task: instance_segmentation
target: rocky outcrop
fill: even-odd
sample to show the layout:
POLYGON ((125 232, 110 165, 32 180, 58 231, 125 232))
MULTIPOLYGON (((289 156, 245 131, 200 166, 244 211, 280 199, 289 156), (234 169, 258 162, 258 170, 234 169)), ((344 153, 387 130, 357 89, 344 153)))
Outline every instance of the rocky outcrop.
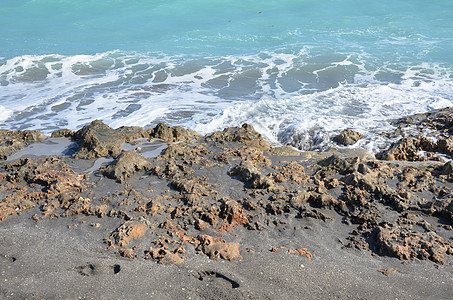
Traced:
POLYGON ((121 133, 113 129, 99 120, 95 120, 88 125, 86 125, 81 129, 74 133, 73 138, 78 142, 80 147, 79 151, 75 154, 75 158, 87 159, 105 156, 114 156, 119 154, 121 150, 121 147, 125 141, 125 136, 121 133))
POLYGON ((228 243, 227 244, 225 240, 213 238, 212 236, 206 235, 199 235, 197 237, 199 245, 197 249, 210 257, 210 259, 216 260, 221 259, 232 261, 241 258, 240 252, 239 250, 240 244, 236 242, 228 243))
POLYGON ((334 137, 333 136, 333 141, 334 141, 339 144, 345 146, 353 145, 354 144, 359 140, 363 138, 364 136, 358 132, 355 131, 350 129, 347 129, 343 131, 338 135, 334 137))
POLYGON ((229 175, 239 177, 243 181, 249 183, 252 188, 256 188, 261 189, 268 188, 274 184, 273 180, 268 177, 263 175, 250 161, 242 160, 240 164, 234 167, 229 173, 229 175))
POLYGON ((227 128, 222 131, 218 131, 206 137, 207 141, 221 143, 219 144, 224 144, 228 142, 234 142, 244 144, 248 146, 257 148, 263 150, 270 150, 271 148, 269 143, 263 139, 262 135, 255 131, 252 125, 245 123, 240 127, 231 127, 227 128))
POLYGON ((150 138, 156 138, 164 140, 170 142, 190 142, 199 138, 199 134, 195 131, 190 129, 186 129, 180 126, 171 127, 164 123, 159 123, 153 130, 149 130, 150 138))
POLYGON ((404 138, 395 143, 387 150, 376 155, 378 159, 389 160, 416 161, 440 160, 436 154, 446 154, 452 157, 453 153, 453 137, 444 138, 440 138, 435 142, 423 136, 416 138, 404 138))
POLYGON ((99 172, 108 178, 115 179, 119 182, 123 182, 130 176, 138 171, 146 169, 150 164, 148 160, 144 157, 138 153, 134 151, 125 151, 120 154, 111 165, 101 168, 99 172))
POLYGON ((67 137, 71 138, 74 134, 74 132, 72 130, 68 129, 59 129, 61 130, 57 130, 53 132, 52 131, 51 137, 54 138, 67 137))
POLYGON ((28 145, 33 142, 40 141, 47 137, 41 132, 37 130, 12 131, 8 130, 0 130, 0 160, 5 160, 12 154, 19 150, 24 148, 28 145))

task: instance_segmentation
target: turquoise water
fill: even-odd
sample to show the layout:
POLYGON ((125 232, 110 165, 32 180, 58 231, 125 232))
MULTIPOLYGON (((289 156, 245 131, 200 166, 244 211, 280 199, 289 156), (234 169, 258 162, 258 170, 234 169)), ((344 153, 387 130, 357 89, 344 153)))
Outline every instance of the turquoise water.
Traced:
POLYGON ((453 1, 360 1, 356 0, 330 1, 285 0, 277 1, 202 1, 161 1, 113 0, 107 1, 85 0, 37 0, 31 1, 3 0, 0 6, 1 24, 0 31, 1 54, 7 58, 28 54, 61 54, 65 55, 90 54, 115 50, 146 52, 163 52, 170 55, 188 54, 195 55, 218 55, 251 54, 264 50, 285 48, 295 51, 307 46, 316 48, 318 53, 345 52, 349 51, 364 52, 377 58, 397 55, 400 59, 416 61, 424 58, 427 62, 452 63, 453 25, 453 1))
POLYGON ((353 128, 365 134, 364 146, 374 149, 380 146, 376 131, 391 130, 390 120, 400 116, 451 105, 453 98, 453 1, 305 1, 301 0, 263 1, 180 1, 111 0, 107 1, 83 0, 2 0, 0 4, 0 118, 3 128, 18 129, 40 129, 48 132, 65 126, 75 130, 94 118, 99 118, 112 126, 129 125, 152 126, 160 121, 194 128, 203 133, 244 122, 250 122, 273 143, 288 143, 301 148, 320 148, 328 146, 330 136, 345 128, 353 128))

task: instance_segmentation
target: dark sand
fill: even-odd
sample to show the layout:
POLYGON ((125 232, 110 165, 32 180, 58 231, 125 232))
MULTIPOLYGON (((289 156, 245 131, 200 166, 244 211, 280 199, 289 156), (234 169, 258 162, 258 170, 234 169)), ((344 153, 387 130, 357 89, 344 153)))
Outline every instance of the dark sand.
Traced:
MULTIPOLYGON (((450 299, 453 292, 453 203, 450 164, 444 161, 420 159, 416 161, 381 161, 362 150, 334 150, 324 153, 296 152, 288 148, 273 149, 250 127, 232 128, 208 137, 198 137, 194 132, 162 126, 146 131, 136 128, 114 130, 93 122, 85 131, 60 133, 55 136, 67 136, 80 145, 76 148, 61 137, 51 140, 61 149, 48 158, 41 151, 39 137, 9 132, 3 135, 3 141, 14 139, 16 148, 4 150, 6 160, 0 163, 0 298, 11 299, 249 299, 450 299), (34 145, 32 154, 26 145, 34 145), (99 170, 95 162, 104 164, 99 170)), ((445 147, 432 149, 433 154, 450 155, 445 147)), ((402 142, 403 149, 390 155, 410 155, 402 142)))

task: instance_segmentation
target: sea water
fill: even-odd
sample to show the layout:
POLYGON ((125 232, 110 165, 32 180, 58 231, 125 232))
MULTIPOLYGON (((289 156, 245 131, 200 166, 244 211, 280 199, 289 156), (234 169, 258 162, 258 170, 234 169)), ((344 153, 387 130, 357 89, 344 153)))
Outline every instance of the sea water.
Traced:
POLYGON ((290 144, 303 149, 324 149, 330 146, 331 137, 347 127, 360 132, 366 136, 358 145, 374 151, 386 145, 379 133, 393 130, 391 121, 400 117, 453 105, 453 2, 446 0, 384 0, 378 1, 340 0, 191 0, 1 0, 0 5, 0 129, 39 129, 46 133, 62 128, 78 129, 92 120, 99 119, 113 127, 128 125, 152 127, 161 122, 193 128, 204 134, 227 127, 250 123, 273 144, 290 144))

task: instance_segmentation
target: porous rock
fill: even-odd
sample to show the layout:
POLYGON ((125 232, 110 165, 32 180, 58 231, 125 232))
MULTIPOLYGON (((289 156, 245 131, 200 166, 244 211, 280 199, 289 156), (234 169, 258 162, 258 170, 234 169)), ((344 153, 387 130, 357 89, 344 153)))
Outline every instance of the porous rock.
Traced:
POLYGON ((240 164, 234 167, 229 173, 229 175, 238 177, 242 180, 250 183, 252 188, 257 188, 261 189, 263 188, 267 188, 273 185, 275 183, 270 178, 265 176, 255 167, 253 165, 250 161, 246 160, 242 160, 240 164))
POLYGON ((180 141, 190 142, 195 139, 199 139, 199 134, 195 131, 191 129, 186 129, 180 126, 171 127, 164 123, 159 123, 155 128, 149 131, 151 138, 156 138, 171 142, 182 142, 180 141))
POLYGON ((53 132, 52 131, 51 137, 53 138, 68 137, 72 137, 74 133, 72 130, 68 129, 60 129, 53 132))
POLYGON ((95 120, 78 131, 74 133, 73 137, 77 140, 80 146, 79 151, 75 154, 75 158, 89 159, 94 157, 111 156, 117 155, 120 151, 121 147, 125 141, 125 136, 121 133, 113 129, 99 120, 95 120))
POLYGON ((28 130, 20 131, 0 130, 0 160, 6 160, 7 157, 21 149, 25 148, 28 145, 33 142, 42 140, 46 138, 44 134, 38 130, 28 130))
POLYGON ((432 231, 424 233, 412 232, 408 229, 396 226, 392 228, 379 226, 375 229, 376 247, 380 254, 385 254, 394 256, 402 260, 408 260, 413 258, 428 259, 436 263, 445 264, 445 256, 453 253, 453 243, 442 238, 432 231))
POLYGON ((119 155, 117 159, 111 165, 104 167, 100 168, 100 173, 109 178, 115 179, 119 182, 123 182, 129 177, 136 172, 141 170, 149 166, 149 161, 144 157, 138 153, 134 151, 125 151, 119 155))
POLYGON ((221 239, 217 239, 207 235, 199 235, 197 237, 200 242, 199 248, 201 247, 202 252, 209 256, 211 259, 215 260, 222 259, 231 261, 236 259, 241 258, 240 252, 239 250, 240 244, 236 242, 228 243, 221 239))
POLYGON ((245 123, 240 127, 231 127, 224 129, 222 132, 218 131, 206 137, 207 141, 212 141, 217 142, 222 144, 228 142, 236 142, 244 144, 248 146, 257 148, 263 150, 270 150, 271 148, 269 143, 263 139, 262 135, 257 132, 250 124, 245 123))
POLYGON ((334 137, 333 136, 333 141, 341 145, 347 146, 355 144, 357 141, 363 138, 363 135, 358 132, 355 131, 350 129, 345 129, 338 135, 334 137))
POLYGON ((109 240, 110 244, 114 246, 127 247, 130 241, 141 238, 146 232, 148 228, 147 224, 143 222, 133 221, 128 221, 119 227, 112 233, 110 237, 113 240, 109 240))

